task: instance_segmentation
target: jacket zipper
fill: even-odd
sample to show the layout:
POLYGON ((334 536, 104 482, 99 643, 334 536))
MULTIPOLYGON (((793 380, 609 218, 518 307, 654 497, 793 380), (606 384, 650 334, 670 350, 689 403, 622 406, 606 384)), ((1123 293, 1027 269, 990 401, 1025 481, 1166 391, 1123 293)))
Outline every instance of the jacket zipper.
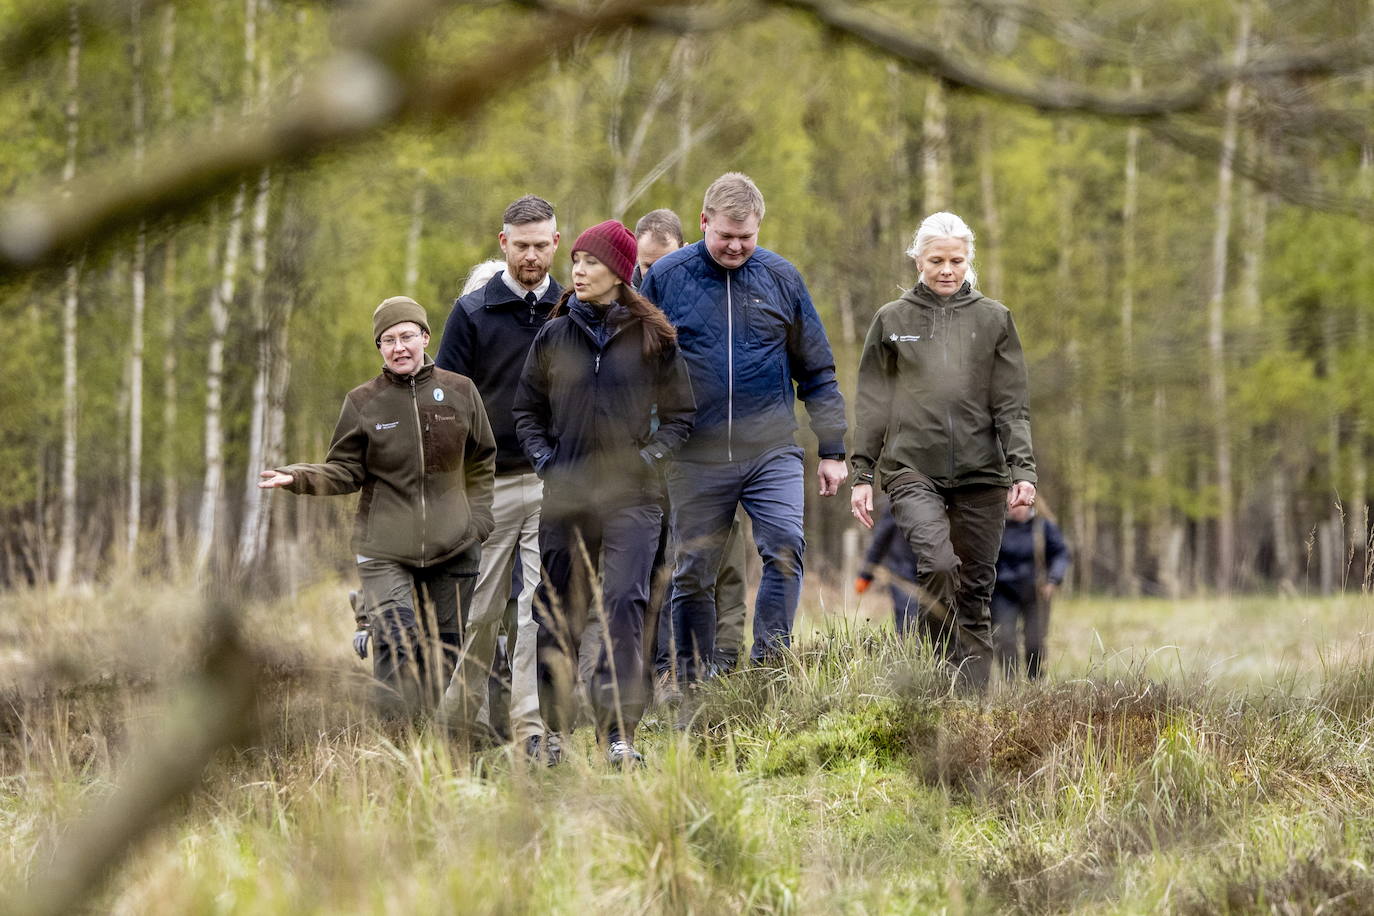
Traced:
MULTIPOLYGON (((946 407, 947 439, 949 452, 948 469, 948 476, 953 486, 955 473, 954 436, 952 417, 948 403, 946 407)), ((949 368, 949 353, 948 346, 950 330, 950 314, 948 306, 941 306, 941 316, 943 320, 942 347, 943 360, 946 378, 948 378, 949 368)))
POLYGON ((409 382, 416 422, 417 440, 419 452, 421 523, 420 559, 419 566, 424 567, 426 563, 427 515, 425 480, 425 459, 423 439, 423 431, 414 376, 410 376, 409 382))
POLYGON ((727 299, 727 460, 733 461, 733 398, 734 376, 733 329, 733 312, 731 274, 728 270, 726 274, 727 299))

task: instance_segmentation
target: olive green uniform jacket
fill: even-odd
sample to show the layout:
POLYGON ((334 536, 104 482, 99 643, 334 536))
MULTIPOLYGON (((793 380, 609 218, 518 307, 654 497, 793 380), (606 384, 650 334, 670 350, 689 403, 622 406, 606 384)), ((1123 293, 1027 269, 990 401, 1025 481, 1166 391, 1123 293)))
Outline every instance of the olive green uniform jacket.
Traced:
POLYGON ((361 491, 352 546, 357 555, 423 567, 442 562, 488 537, 494 523, 491 510, 496 443, 477 389, 466 376, 436 368, 429 357, 416 375, 401 377, 388 370, 347 394, 325 462, 318 464, 294 464, 276 469, 295 478, 285 489, 301 494, 330 495, 361 491))
POLYGON ((916 287, 878 310, 866 339, 859 367, 855 445, 852 459, 855 484, 872 483, 876 472, 880 482, 888 482, 915 471, 928 477, 940 488, 977 484, 1009 486, 1015 481, 1036 481, 1029 422, 1027 378, 1022 347, 1009 309, 965 285, 944 302, 919 281, 916 287))

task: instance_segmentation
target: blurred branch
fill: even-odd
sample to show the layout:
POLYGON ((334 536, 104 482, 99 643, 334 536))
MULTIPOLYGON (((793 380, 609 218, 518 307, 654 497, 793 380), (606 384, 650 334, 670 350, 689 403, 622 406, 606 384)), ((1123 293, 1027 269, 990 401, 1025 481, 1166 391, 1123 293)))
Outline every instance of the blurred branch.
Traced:
POLYGON ((66 830, 49 868, 32 882, 24 898, 10 901, 4 911, 33 916, 58 916, 78 911, 140 842, 163 821, 172 806, 200 786, 204 769, 220 749, 248 740, 256 732, 256 698, 261 666, 241 640, 228 605, 218 605, 209 615, 210 640, 200 674, 180 692, 162 735, 128 764, 124 785, 100 807, 66 830))
MULTIPOLYGON (((128 5, 107 0, 79 0, 75 3, 48 0, 34 5, 32 9, 19 11, 13 14, 18 27, 0 37, 0 71, 14 73, 30 62, 45 55, 66 39, 73 8, 84 32, 89 36, 97 36, 106 32, 128 30, 128 5)), ((169 0, 143 0, 145 12, 150 12, 169 0)))
POLYGON ((666 0, 617 0, 588 13, 553 6, 535 22, 469 57, 468 65, 439 75, 406 71, 409 53, 433 19, 449 5, 435 0, 394 0, 371 5, 343 31, 355 38, 353 47, 338 53, 303 84, 300 94, 275 117, 265 121, 249 119, 223 132, 206 131, 188 141, 162 144, 159 152, 151 154, 141 177, 125 162, 88 174, 73 186, 69 199, 52 194, 9 206, 0 219, 0 275, 69 259, 84 243, 110 235, 141 220, 187 212, 209 196, 270 165, 292 164, 371 136, 383 127, 437 117, 463 119, 520 81, 514 78, 543 66, 555 54, 588 37, 625 27, 652 25, 666 0))
POLYGON ((1297 51, 1259 56, 1240 66, 1178 62, 1175 69, 1197 75, 1173 86, 1146 92, 1102 92, 1083 85, 1051 79, 1037 81, 1009 78, 992 73, 983 60, 941 46, 939 36, 919 37, 881 17, 842 0, 768 0, 774 5, 802 10, 840 34, 886 52, 955 87, 1024 104, 1043 111, 1081 113, 1114 118, 1147 119, 1201 110, 1232 81, 1274 76, 1327 76, 1350 73, 1374 63, 1374 43, 1361 36, 1310 51, 1297 51))

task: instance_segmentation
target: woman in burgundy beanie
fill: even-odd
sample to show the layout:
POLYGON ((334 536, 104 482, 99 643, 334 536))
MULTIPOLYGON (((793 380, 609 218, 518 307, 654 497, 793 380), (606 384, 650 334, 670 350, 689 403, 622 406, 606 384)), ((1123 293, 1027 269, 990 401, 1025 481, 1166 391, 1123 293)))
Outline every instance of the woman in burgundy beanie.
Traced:
POLYGON ((535 598, 540 708, 548 732, 544 744, 550 765, 561 760, 562 732, 572 727, 576 714, 573 693, 579 648, 590 602, 599 594, 606 635, 588 686, 598 731, 610 763, 627 767, 643 761, 632 741, 646 701, 641 637, 662 516, 660 466, 690 435, 696 411, 689 380, 673 327, 661 311, 634 291, 630 283, 637 253, 633 233, 612 219, 585 230, 572 245, 573 279, 531 347, 517 391, 513 415, 523 450, 545 483, 539 535, 543 578, 535 598))

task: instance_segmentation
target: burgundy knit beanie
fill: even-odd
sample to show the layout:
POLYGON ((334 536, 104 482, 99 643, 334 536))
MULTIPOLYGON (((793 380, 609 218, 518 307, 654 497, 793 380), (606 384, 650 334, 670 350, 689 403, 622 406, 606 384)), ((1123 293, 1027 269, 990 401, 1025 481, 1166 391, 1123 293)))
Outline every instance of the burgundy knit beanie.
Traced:
POLYGON ((571 252, 584 251, 606 264, 619 279, 627 285, 631 284, 637 256, 637 245, 635 237, 623 224, 616 220, 607 220, 585 230, 572 245, 571 252))

